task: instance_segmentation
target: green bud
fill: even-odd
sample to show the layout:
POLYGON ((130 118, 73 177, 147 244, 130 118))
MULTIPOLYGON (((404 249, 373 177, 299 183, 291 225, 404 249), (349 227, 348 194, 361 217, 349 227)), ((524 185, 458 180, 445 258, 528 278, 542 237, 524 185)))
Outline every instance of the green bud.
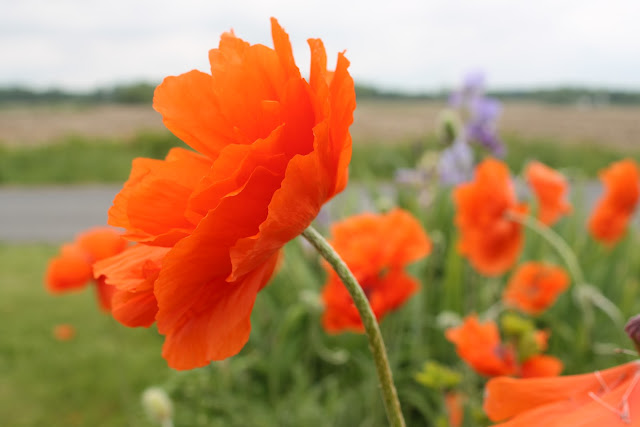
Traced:
POLYGON ((446 146, 451 145, 457 138, 460 134, 462 126, 459 115, 454 110, 446 109, 439 114, 437 121, 437 133, 439 141, 446 146))
POLYGON ((462 378, 461 374, 449 368, 434 361, 427 361, 420 372, 416 373, 414 377, 416 381, 427 387, 435 389, 449 389, 455 387, 461 382, 462 378))

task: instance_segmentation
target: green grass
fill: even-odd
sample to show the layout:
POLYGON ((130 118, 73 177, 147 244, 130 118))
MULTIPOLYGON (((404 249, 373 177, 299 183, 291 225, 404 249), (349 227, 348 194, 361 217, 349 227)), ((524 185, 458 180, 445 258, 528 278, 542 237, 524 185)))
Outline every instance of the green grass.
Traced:
POLYGON ((168 373, 159 351, 161 340, 153 330, 128 330, 120 326, 111 318, 98 310, 92 290, 63 296, 51 296, 44 290, 43 275, 47 259, 58 250, 54 247, 39 245, 0 245, 0 352, 0 419, 4 426, 148 426, 138 404, 140 392, 147 386, 165 381, 168 373), (56 324, 72 324, 76 330, 76 338, 62 343, 53 338, 52 330, 56 324))
MULTIPOLYGON (((133 158, 140 157, 163 158, 172 146, 186 146, 172 135, 167 133, 143 133, 128 141, 122 141, 73 137, 48 145, 32 147, 9 147, 0 145, 0 185, 84 184, 89 183, 123 183, 128 176, 133 158)), ((640 149, 614 150, 604 145, 592 143, 569 145, 553 140, 532 140, 509 134, 506 138, 507 155, 505 160, 513 171, 520 172, 526 162, 535 158, 552 167, 568 170, 574 175, 595 177, 600 169, 623 157, 631 157, 640 161, 640 149)), ((350 170, 351 178, 357 180, 389 180, 393 178, 397 169, 414 167, 425 149, 432 149, 438 147, 433 137, 426 137, 422 140, 398 142, 355 142, 350 170)))
MULTIPOLYGON (((153 329, 126 329, 98 311, 92 291, 54 297, 44 291, 41 280, 47 259, 55 253, 56 247, 36 245, 0 245, 0 316, 3 320, 0 338, 0 420, 11 420, 10 426, 149 426, 139 406, 139 395, 146 386, 162 384, 174 400, 176 426, 379 426, 385 423, 371 359, 364 336, 353 334, 327 335, 320 326, 319 294, 325 278, 315 254, 297 238, 287 246, 283 266, 270 285, 259 294, 252 317, 253 330, 250 341, 237 356, 194 371, 176 372, 169 370, 160 356, 162 340, 153 329), (50 335, 54 324, 71 323, 77 328, 77 336, 69 342, 58 342, 50 335)), ((427 259, 411 266, 411 272, 422 281, 422 290, 403 307, 385 318, 381 325, 385 337, 399 393, 408 425, 432 425, 442 415, 441 394, 417 383, 413 377, 427 359, 435 360, 464 374, 463 387, 476 411, 480 405, 483 381, 458 359, 452 345, 444 339, 444 320, 484 311, 498 300, 507 277, 488 279, 478 276, 456 252, 450 192, 440 191, 429 208, 419 207, 411 190, 403 190, 392 202, 412 211, 423 223, 434 242, 433 252, 427 259)), ((563 359, 566 373, 588 372, 628 361, 630 357, 614 353, 613 348, 632 346, 620 328, 596 309, 594 328, 588 328, 570 292, 566 292, 551 309, 535 321, 552 332, 548 353, 563 359)), ((631 249, 639 243, 634 230, 612 250, 603 248, 584 232, 586 211, 578 210, 555 227, 577 253, 587 279, 628 316, 640 312, 640 253, 631 249)), ((562 263, 553 249, 536 235, 528 233, 521 260, 540 259, 562 263)), ((347 197, 335 210, 342 216, 358 211, 360 207, 347 197)), ((468 418, 466 426, 483 425, 468 418)))

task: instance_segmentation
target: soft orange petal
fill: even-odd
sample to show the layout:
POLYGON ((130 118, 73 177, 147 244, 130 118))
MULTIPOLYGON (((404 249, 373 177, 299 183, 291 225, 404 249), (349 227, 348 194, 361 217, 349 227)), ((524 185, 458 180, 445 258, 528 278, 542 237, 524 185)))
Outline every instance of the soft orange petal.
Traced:
MULTIPOLYGON (((626 364, 595 373, 569 376, 516 379, 508 377, 501 377, 492 379, 487 383, 484 406, 485 411, 491 420, 498 421, 513 417, 521 413, 540 407, 540 411, 536 414, 545 413, 547 409, 542 405, 549 405, 550 414, 547 418, 552 418, 559 414, 566 414, 569 409, 579 406, 581 402, 593 400, 587 395, 590 391, 596 393, 600 392, 603 384, 618 384, 621 378, 628 378, 634 375, 638 369, 637 362, 631 362, 626 364)), ((527 425, 523 423, 514 423, 513 425, 527 425)))
MULTIPOLYGON (((167 335, 163 349, 163 357, 167 360, 170 367, 180 370, 203 366, 213 360, 221 360, 238 353, 248 340, 251 328, 250 315, 257 293, 271 277, 279 257, 277 252, 269 261, 233 284, 222 281, 209 283, 193 291, 188 313, 181 312, 180 320, 171 326, 171 330, 165 330, 169 325, 158 316, 158 324, 161 331, 167 335)), ((161 295, 167 289, 161 289, 161 295)))
POLYGON ((454 191, 453 197, 456 207, 455 222, 460 231, 459 250, 461 254, 467 257, 474 268, 483 274, 490 276, 500 275, 509 269, 518 258, 523 244, 522 226, 506 217, 509 212, 526 213, 526 206, 519 204, 516 199, 514 187, 507 168, 503 163, 493 159, 486 159, 476 167, 474 181, 458 186, 454 191))
POLYGON ((110 285, 115 290, 111 301, 113 317, 124 325, 131 327, 143 326, 148 327, 153 323, 158 309, 153 287, 161 268, 162 260, 170 248, 150 246, 139 244, 131 247, 120 254, 94 264, 94 274, 110 285))
POLYGON ((557 298, 559 294, 566 290, 569 284, 569 275, 563 268, 547 264, 535 262, 527 262, 520 265, 510 279, 506 288, 503 294, 503 299, 507 305, 514 307, 526 313, 533 314, 537 314, 545 310, 553 304, 557 298))
POLYGON ((167 128, 179 138, 197 151, 207 156, 212 160, 216 158, 220 150, 226 145, 235 141, 235 136, 232 132, 233 128, 224 117, 217 101, 213 76, 194 70, 176 77, 168 77, 155 89, 153 104, 153 108, 163 116, 163 122, 167 128))
POLYGON ((597 203, 588 222, 588 228, 593 237, 609 245, 613 244, 622 237, 633 212, 635 211, 640 194, 640 172, 635 162, 629 158, 612 164, 606 169, 600 172, 600 177, 605 187, 605 194, 597 203))
POLYGON ((112 301, 112 314, 114 318, 124 325, 131 327, 150 327, 155 321, 155 317, 158 309, 157 302, 152 290, 141 291, 137 292, 130 292, 116 289, 112 301))
POLYGON ((525 173, 526 178, 529 184, 532 188, 538 200, 538 216, 541 222, 550 226, 557 222, 564 215, 571 212, 571 206, 566 199, 568 191, 568 184, 564 176, 560 173, 539 162, 535 161, 528 164, 525 173))
POLYGON ((546 355, 535 355, 526 360, 522 365, 520 375, 522 378, 545 377, 558 376, 562 371, 564 366, 560 360, 554 357, 546 355))
POLYGON ((76 239, 78 246, 88 253, 90 257, 94 262, 117 254, 123 251, 127 247, 127 242, 121 237, 121 233, 114 229, 109 227, 95 227, 84 232, 78 235, 76 239))
POLYGON ((170 246, 193 230, 195 226, 187 217, 188 200, 197 184, 208 171, 212 164, 201 155, 179 148, 174 148, 169 153, 165 161, 145 159, 134 160, 131 176, 114 200, 114 204, 109 211, 109 224, 126 229, 125 237, 131 240, 165 246, 170 246))
POLYGON ((87 285, 92 278, 92 267, 90 261, 84 251, 78 246, 74 244, 67 244, 62 247, 60 255, 50 260, 45 275, 45 279, 48 290, 53 293, 59 293, 82 288, 87 285))

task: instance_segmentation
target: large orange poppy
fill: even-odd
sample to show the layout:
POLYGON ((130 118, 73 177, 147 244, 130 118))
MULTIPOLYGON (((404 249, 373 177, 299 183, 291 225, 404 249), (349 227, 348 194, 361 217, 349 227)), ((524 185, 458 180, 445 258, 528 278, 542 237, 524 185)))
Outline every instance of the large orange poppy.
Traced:
POLYGON ((640 365, 637 360, 620 366, 587 374, 546 378, 517 379, 506 377, 493 378, 487 383, 484 406, 485 411, 492 421, 505 421, 495 426, 506 427, 527 427, 537 425, 552 427, 568 426, 591 427, 640 426, 640 365))
POLYGON ((533 191, 538 201, 538 217, 541 222, 549 226, 557 222, 562 216, 571 212, 571 204, 566 200, 568 191, 568 184, 566 178, 559 172, 537 161, 533 161, 527 165, 525 172, 526 179, 533 191))
MULTIPOLYGON (((420 284, 403 270, 407 265, 424 257, 431 251, 431 243, 419 222, 407 212, 399 209, 394 209, 388 213, 379 215, 367 213, 351 217, 339 223, 334 224, 331 231, 333 236, 332 245, 353 273, 367 296, 373 312, 378 320, 382 319, 387 313, 399 307, 415 293, 420 284)), ((323 326, 329 332, 335 333, 347 330, 363 332, 364 328, 357 310, 347 290, 331 267, 325 264, 328 274, 327 283, 322 293, 325 309, 323 317, 323 326)))
POLYGON ((45 276, 46 287, 50 292, 56 294, 81 289, 91 283, 95 283, 99 305, 104 310, 110 310, 113 291, 112 287, 105 285, 103 276, 98 276, 93 280, 93 263, 117 254, 125 250, 127 243, 116 230, 108 227, 94 227, 78 235, 73 243, 64 244, 60 250, 60 254, 49 261, 45 276))
POLYGON ((597 203, 588 222, 588 227, 593 237, 607 244, 612 244, 622 237, 630 219, 635 210, 640 194, 639 172, 636 163, 629 158, 612 164, 606 169, 600 172, 600 176, 605 188, 605 194, 597 203))
MULTIPOLYGON (((170 366, 177 369, 189 369, 234 355, 244 346, 250 334, 250 314, 257 294, 271 277, 282 246, 303 231, 316 216, 324 203, 345 187, 351 152, 350 126, 355 106, 354 83, 347 70, 349 63, 341 52, 334 72, 328 72, 325 50, 320 39, 310 39, 311 65, 308 80, 304 79, 294 61, 288 36, 276 21, 271 19, 274 49, 261 45, 251 45, 230 33, 223 34, 218 48, 210 51, 211 74, 195 71, 165 79, 155 92, 154 108, 162 114, 165 126, 198 152, 177 148, 171 150, 165 160, 135 159, 129 180, 115 199, 109 214, 110 224, 125 228, 128 239, 144 244, 169 248, 160 261, 161 267, 152 288, 158 305, 155 319, 160 333, 166 336, 163 353, 170 366)), ((140 314, 134 303, 122 305, 135 312, 131 317, 122 312, 120 318, 135 318, 140 314)), ((108 279, 118 289, 127 290, 128 286, 111 277, 105 266, 108 279)), ((150 318, 148 312, 140 322, 145 325, 150 318)))
POLYGON ((525 262, 519 266, 510 279, 506 288, 503 294, 503 300, 508 305, 530 314, 538 314, 545 310, 554 303, 560 293, 564 291, 569 285, 569 276, 563 268, 548 264, 536 262, 525 262))
POLYGON ((507 214, 511 211, 518 213, 526 213, 526 206, 518 203, 508 169, 502 162, 494 159, 487 159, 477 166, 473 181, 458 186, 454 191, 453 197, 456 208, 455 222, 460 232, 459 249, 461 254, 467 257, 474 268, 483 274, 490 276, 500 275, 508 270, 518 258, 523 242, 523 232, 520 224, 508 219, 507 214))

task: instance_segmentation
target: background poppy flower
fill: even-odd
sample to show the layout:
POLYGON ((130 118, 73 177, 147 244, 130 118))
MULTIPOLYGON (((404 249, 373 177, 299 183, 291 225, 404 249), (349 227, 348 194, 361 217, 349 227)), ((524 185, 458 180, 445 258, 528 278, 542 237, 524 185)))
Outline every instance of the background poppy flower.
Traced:
POLYGON ((508 305, 516 308, 528 314, 538 314, 545 310, 553 304, 560 293, 567 289, 569 282, 569 276, 563 268, 547 264, 536 262, 526 262, 521 264, 511 277, 503 294, 503 301, 508 305))
MULTIPOLYGON (((166 336, 163 353, 170 366, 177 369, 190 369, 236 354, 249 339, 250 315, 256 296, 272 275, 282 246, 309 226, 324 203, 345 187, 351 152, 350 126, 355 106, 354 83, 347 70, 349 63, 341 52, 334 72, 328 72, 324 46, 320 40, 310 39, 311 64, 308 82, 303 78, 294 61, 288 36, 276 21, 271 19, 274 49, 261 45, 251 45, 230 33, 223 34, 218 48, 210 51, 211 74, 195 71, 165 79, 155 92, 154 105, 168 129, 198 152, 177 148, 170 151, 165 160, 135 159, 129 179, 109 210, 109 223, 126 229, 126 238, 145 244, 168 248, 153 288, 158 308, 155 318, 160 333, 166 336)), ((135 318, 141 311, 132 303, 121 306, 133 314, 121 313, 121 318, 135 318)), ((107 272, 108 280, 120 290, 128 288, 107 272)))
POLYGON ((491 379, 486 386, 484 409, 490 419, 495 422, 509 420, 495 426, 510 427, 539 425, 554 426, 608 426, 640 426, 640 415, 635 410, 640 407, 640 365, 635 361, 620 366, 587 374, 546 378, 517 379, 505 377, 491 379))
MULTIPOLYGON (((394 209, 388 213, 379 215, 368 213, 351 217, 339 223, 334 224, 331 231, 333 236, 331 244, 345 262, 356 278, 367 296, 374 314, 379 321, 390 311, 399 307, 418 290, 419 283, 403 271, 407 265, 428 255, 431 250, 431 243, 419 222, 407 212, 399 209, 394 209)), ((325 264, 328 274, 327 282, 322 293, 325 309, 322 322, 325 329, 329 332, 335 333, 347 330, 363 332, 363 325, 357 310, 347 290, 331 267, 325 264)))
POLYGON ((75 329, 73 325, 67 324, 59 324, 55 325, 52 332, 55 339, 59 341, 68 341, 72 339, 75 335, 75 329))
POLYGON ((522 225, 506 218, 507 212, 526 213, 526 206, 517 202, 514 187, 507 168, 503 163, 494 159, 487 159, 477 166, 473 181, 460 185, 454 191, 453 197, 456 208, 455 222, 459 229, 460 235, 458 246, 460 253, 468 258, 473 267, 481 273, 489 276, 500 275, 509 269, 518 258, 523 242, 522 225))
POLYGON ((612 164, 606 169, 600 172, 599 176, 605 188, 605 193, 597 203, 588 222, 588 227, 593 237, 607 244, 612 244, 621 238, 636 207, 640 193, 639 173, 636 163, 629 158, 612 164))
POLYGON ((525 171, 525 176, 528 183, 532 189, 538 201, 538 219, 543 223, 550 226, 557 222, 562 216, 571 212, 572 206, 566 199, 568 191, 568 186, 566 178, 560 173, 537 161, 533 161, 528 164, 525 171))
POLYGON ((102 277, 97 277, 94 281, 93 268, 94 263, 98 261, 120 253, 127 247, 127 243, 116 230, 108 227, 96 227, 79 234, 73 243, 65 244, 61 247, 60 254, 49 261, 45 276, 46 288, 52 293, 57 294, 84 288, 89 283, 94 282, 100 307, 104 310, 110 310, 113 291, 111 287, 105 284, 102 277))
POLYGON ((477 372, 483 375, 490 376, 515 375, 518 369, 515 352, 513 348, 502 343, 497 325, 493 322, 480 323, 476 315, 465 316, 463 324, 457 327, 447 329, 444 336, 451 342, 455 344, 457 354, 477 372))

